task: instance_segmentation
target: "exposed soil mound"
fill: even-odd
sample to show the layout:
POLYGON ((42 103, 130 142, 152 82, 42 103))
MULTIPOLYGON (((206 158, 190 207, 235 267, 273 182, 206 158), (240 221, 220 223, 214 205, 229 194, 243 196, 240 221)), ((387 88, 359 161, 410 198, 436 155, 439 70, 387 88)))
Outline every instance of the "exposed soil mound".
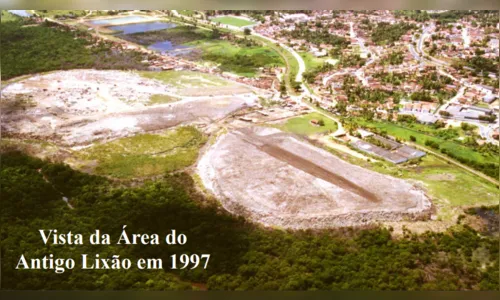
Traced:
POLYGON ((430 216, 431 202, 422 190, 403 180, 384 175, 347 163, 327 152, 297 139, 293 136, 271 128, 255 127, 240 129, 229 133, 219 139, 199 162, 198 169, 205 186, 220 198, 225 208, 234 213, 239 214, 266 225, 293 228, 318 228, 361 225, 378 221, 388 221, 425 219, 430 216))

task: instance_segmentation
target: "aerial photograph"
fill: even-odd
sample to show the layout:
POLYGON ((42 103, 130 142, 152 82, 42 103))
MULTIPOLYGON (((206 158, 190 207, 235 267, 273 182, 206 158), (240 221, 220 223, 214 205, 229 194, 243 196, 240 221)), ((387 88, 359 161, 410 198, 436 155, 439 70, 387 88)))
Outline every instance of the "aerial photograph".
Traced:
POLYGON ((499 129, 499 10, 1 10, 0 30, 1 97, 0 102, 1 290, 260 290, 308 291, 357 290, 499 290, 499 174, 500 166, 499 129))

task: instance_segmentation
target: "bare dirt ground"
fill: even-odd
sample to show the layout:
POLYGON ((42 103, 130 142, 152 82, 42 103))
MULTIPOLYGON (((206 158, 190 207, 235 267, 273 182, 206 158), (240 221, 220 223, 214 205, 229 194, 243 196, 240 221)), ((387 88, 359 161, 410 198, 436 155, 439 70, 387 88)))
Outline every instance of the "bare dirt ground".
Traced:
POLYGON ((421 189, 403 180, 376 173, 348 163, 291 135, 273 128, 255 127, 248 127, 232 131, 220 137, 198 162, 198 171, 205 187, 217 196, 227 210, 268 226, 276 226, 290 228, 317 228, 364 225, 372 222, 426 219, 430 216, 431 202, 421 189))
POLYGON ((55 72, 43 75, 38 75, 7 85, 2 91, 1 100, 2 116, 2 132, 8 136, 48 140, 64 146, 82 146, 98 140, 110 140, 138 133, 164 129, 182 124, 197 122, 209 123, 242 108, 255 105, 258 97, 240 85, 225 86, 225 95, 211 96, 202 88, 198 91, 191 87, 192 96, 186 96, 186 92, 173 85, 167 85, 158 80, 145 78, 133 72, 85 70, 55 72), (149 100, 155 95, 178 98, 178 102, 151 105, 149 100))

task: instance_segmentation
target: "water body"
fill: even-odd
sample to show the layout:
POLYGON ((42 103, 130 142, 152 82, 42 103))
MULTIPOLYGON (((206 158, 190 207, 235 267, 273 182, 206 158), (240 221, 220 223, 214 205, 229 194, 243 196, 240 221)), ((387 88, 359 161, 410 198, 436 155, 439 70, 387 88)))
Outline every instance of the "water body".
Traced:
POLYGON ((29 17, 32 15, 25 10, 9 10, 7 11, 15 15, 22 17, 29 17))
POLYGON ((174 56, 175 56, 189 52, 191 49, 190 47, 181 45, 175 45, 171 42, 167 40, 163 41, 157 42, 149 46, 148 49, 149 49, 160 52, 163 54, 168 54, 174 56))
POLYGON ((122 25, 108 27, 110 28, 108 29, 120 31, 124 34, 130 34, 142 32, 152 31, 165 29, 172 28, 176 27, 176 25, 172 23, 158 22, 146 22, 142 23, 138 23, 122 25))
POLYGON ((89 22, 95 25, 113 25, 127 23, 143 22, 148 20, 149 19, 143 16, 129 16, 125 17, 107 19, 96 20, 89 22))

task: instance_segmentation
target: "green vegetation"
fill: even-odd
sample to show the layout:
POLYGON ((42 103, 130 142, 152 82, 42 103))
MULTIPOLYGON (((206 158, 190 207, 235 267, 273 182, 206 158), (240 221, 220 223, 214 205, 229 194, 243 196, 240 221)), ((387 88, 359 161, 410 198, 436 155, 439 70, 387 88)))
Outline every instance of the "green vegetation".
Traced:
POLYGON ((251 25, 255 24, 255 22, 239 18, 227 16, 223 16, 225 17, 219 17, 211 19, 212 22, 226 25, 230 25, 240 27, 251 25))
POLYGON ((152 105, 169 103, 178 101, 181 99, 172 96, 160 94, 156 94, 151 96, 149 101, 148 104, 148 105, 152 105))
POLYGON ((99 165, 94 169, 97 174, 121 178, 145 177, 163 174, 184 168, 194 163, 198 155, 198 151, 200 147, 207 139, 197 130, 193 127, 181 127, 177 129, 169 131, 163 134, 143 134, 124 138, 103 144, 97 144, 90 148, 82 150, 77 156, 80 159, 87 161, 96 161, 99 165))
POLYGON ((303 77, 305 81, 309 83, 313 83, 318 74, 332 70, 336 68, 335 64, 332 64, 326 61, 330 58, 326 57, 316 57, 308 52, 299 52, 299 54, 303 59, 306 66, 306 72, 303 73, 303 77))
MULTIPOLYGON (((374 102, 385 103, 389 97, 393 97, 396 102, 400 100, 403 94, 399 92, 392 92, 381 89, 376 89, 374 90, 364 87, 360 84, 356 84, 356 78, 348 74, 344 79, 342 88, 346 94, 350 103, 356 102, 365 101, 374 102)), ((373 110, 367 110, 368 113, 373 113, 373 110)))
POLYGON ((404 57, 404 52, 402 51, 392 51, 394 52, 390 52, 388 55, 381 59, 381 64, 386 65, 399 65, 403 63, 404 57))
POLYGON ((178 13, 185 16, 192 17, 195 13, 195 11, 193 10, 178 10, 178 13))
POLYGON ((288 119, 286 123, 279 127, 281 128, 279 129, 301 135, 310 135, 320 133, 335 132, 337 129, 337 123, 329 118, 327 118, 321 114, 317 113, 312 113, 298 117, 288 119), (319 124, 315 125, 310 122, 314 120, 319 122, 323 120, 323 125, 319 124))
POLYGON ((420 22, 424 22, 429 20, 430 18, 429 14, 424 10, 395 10, 394 13, 395 16, 404 18, 406 20, 412 20, 420 22))
POLYGON ((218 35, 214 37, 212 32, 208 30, 201 28, 195 28, 194 26, 182 25, 175 26, 177 27, 162 30, 139 32, 131 34, 122 34, 116 35, 120 38, 126 40, 139 44, 148 46, 155 43, 159 41, 170 41, 174 45, 180 45, 194 41, 201 40, 217 39, 218 35))
POLYGON ((185 55, 188 59, 199 60, 206 62, 211 62, 218 65, 222 71, 231 72, 241 76, 254 77, 258 72, 258 68, 265 67, 283 66, 283 61, 279 54, 274 50, 263 46, 254 39, 248 38, 239 38, 231 33, 226 34, 227 40, 220 39, 221 33, 217 30, 216 32, 190 26, 177 26, 177 27, 164 30, 146 32, 124 35, 120 35, 121 38, 137 43, 145 45, 150 45, 158 41, 170 40, 174 45, 180 45, 192 47, 193 51, 185 55))
POLYGON ((373 75, 374 78, 378 78, 383 83, 387 83, 399 86, 405 81, 405 77, 404 74, 390 72, 386 73, 382 72, 378 72, 373 75))
POLYGON ((75 18, 80 17, 86 15, 86 11, 84 10, 37 10, 34 12, 38 15, 42 17, 46 17, 59 19, 64 18, 75 18))
POLYGON ((412 167, 405 170, 404 177, 423 181, 430 194, 438 205, 444 209, 444 214, 449 209, 459 206, 490 205, 498 203, 498 190, 494 185, 455 166, 446 163, 431 155, 427 155, 418 166, 412 167))
POLYGON ((164 71, 160 72, 150 71, 144 71, 139 73, 140 75, 145 77, 162 81, 166 84, 171 85, 175 87, 180 89, 184 88, 199 87, 209 87, 228 86, 230 82, 221 78, 217 76, 205 73, 183 70, 179 71, 164 71))
POLYGON ((375 162, 369 163, 359 158, 328 148, 330 152, 353 164, 359 165, 377 172, 404 179, 417 180, 421 182, 421 186, 427 191, 437 209, 437 215, 439 220, 446 221, 452 221, 456 214, 456 210, 462 207, 466 207, 482 205, 491 205, 498 204, 498 188, 491 183, 452 164, 443 161, 432 154, 428 154, 417 161, 398 165, 381 160, 375 162))
POLYGON ((307 71, 308 70, 320 67, 324 64, 325 64, 328 59, 328 57, 316 57, 312 54, 309 52, 299 52, 299 54, 303 59, 306 66, 307 71))
POLYGON ((1 14, 0 22, 2 23, 9 22, 18 22, 22 20, 22 18, 9 12, 5 10, 0 10, 1 14))
POLYGON ((362 66, 366 63, 366 59, 362 58, 359 54, 350 54, 348 55, 343 55, 340 57, 339 64, 344 67, 360 67, 362 66))
POLYGON ((228 41, 196 41, 198 42, 189 43, 204 51, 201 57, 204 61, 210 61, 216 63, 222 71, 232 72, 239 75, 249 77, 254 77, 257 73, 259 67, 271 67, 283 65, 283 62, 279 54, 274 51, 261 46, 242 47, 228 41))
POLYGON ((324 44, 328 44, 336 47, 341 49, 347 47, 350 43, 347 39, 341 36, 335 35, 329 33, 328 28, 320 29, 313 31, 309 30, 306 24, 297 24, 297 26, 294 30, 290 31, 283 31, 280 33, 284 36, 289 37, 295 39, 302 39, 307 41, 316 45, 324 44))
POLYGON ((79 68, 114 69, 146 69, 145 65, 140 62, 145 58, 143 53, 127 50, 113 51, 111 43, 102 41, 96 41, 87 31, 71 31, 69 27, 65 27, 47 21, 37 26, 23 26, 23 21, 2 22, 0 29, 1 43, 0 47, 2 66, 2 80, 22 75, 57 70, 63 70, 79 68))
POLYGON ((286 68, 286 72, 284 75, 285 89, 285 93, 287 88, 290 93, 295 93, 294 85, 295 83, 295 79, 299 69, 298 63, 294 56, 288 51, 284 49, 278 45, 260 37, 254 36, 249 36, 249 39, 252 39, 261 43, 266 47, 273 50, 279 54, 284 62, 286 68))
POLYGON ((373 31, 371 37, 373 42, 380 45, 389 44, 393 43, 397 41, 405 34, 412 29, 417 29, 416 25, 402 22, 395 24, 390 24, 386 22, 380 22, 377 26, 373 31))
POLYGON ((475 169, 493 178, 497 179, 499 175, 499 169, 498 154, 487 149, 481 152, 478 147, 477 149, 468 146, 462 145, 454 141, 448 140, 440 136, 436 132, 428 131, 422 132, 417 129, 411 129, 400 124, 396 124, 388 122, 384 122, 370 121, 358 118, 352 120, 362 126, 374 131, 408 141, 410 141, 410 136, 414 136, 416 139, 415 143, 424 146, 430 146, 425 143, 432 143, 438 145, 441 152, 457 160, 462 163, 475 169))
POLYGON ((267 108, 267 107, 271 107, 279 104, 281 102, 273 100, 270 98, 259 97, 259 104, 267 108))
MULTIPOLYGON (((308 231, 290 231, 266 229, 248 223, 221 210, 218 205, 196 192, 194 181, 185 173, 167 176, 156 182, 147 182, 138 188, 114 187, 106 179, 77 172, 64 165, 52 164, 15 153, 3 153, 0 177, 2 197, 1 223, 2 287, 8 289, 87 289, 91 290, 144 289, 156 290, 191 289, 201 285, 213 290, 415 290, 498 289, 499 238, 483 235, 466 225, 458 225, 443 233, 427 233, 419 235, 406 231, 401 238, 393 238, 391 230, 382 228, 308 231), (141 271, 133 268, 127 271, 103 270, 90 272, 79 268, 59 274, 46 270, 14 270, 21 254, 29 258, 39 258, 50 253, 59 258, 72 258, 79 262, 81 252, 106 257, 116 254, 134 261, 140 257, 162 258, 165 264, 170 261, 170 255, 185 253, 211 253, 208 269, 141 271), (38 233, 39 228, 55 228, 60 233, 80 233, 87 237, 97 229, 112 236, 112 245, 43 246, 38 233), (175 229, 189 238, 185 245, 117 245, 116 241, 125 223, 127 233, 157 233, 161 238, 175 229), (69 197, 74 209, 69 209, 61 199, 60 192, 69 197), (481 258, 472 254, 482 251, 481 258)), ((462 188, 455 183, 454 188, 462 188)))
POLYGON ((287 70, 285 76, 285 80, 287 83, 288 89, 291 93, 295 93, 294 83, 296 82, 295 80, 299 70, 299 65, 297 60, 296 59, 289 51, 285 50, 281 50, 282 57, 285 57, 287 65, 287 70))

